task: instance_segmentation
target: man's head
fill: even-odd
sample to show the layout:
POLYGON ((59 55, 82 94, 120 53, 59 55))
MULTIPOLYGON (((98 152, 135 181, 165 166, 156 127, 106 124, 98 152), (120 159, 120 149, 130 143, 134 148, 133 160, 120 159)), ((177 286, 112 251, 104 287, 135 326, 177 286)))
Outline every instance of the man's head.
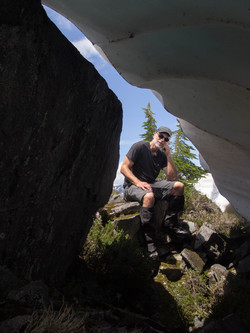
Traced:
POLYGON ((168 142, 172 134, 171 130, 168 128, 164 126, 162 126, 158 128, 157 132, 154 133, 153 143, 156 148, 161 149, 164 147, 166 141, 167 142, 168 142))
POLYGON ((169 138, 170 137, 172 136, 172 132, 169 128, 164 126, 160 126, 157 131, 157 133, 164 133, 168 134, 169 138))

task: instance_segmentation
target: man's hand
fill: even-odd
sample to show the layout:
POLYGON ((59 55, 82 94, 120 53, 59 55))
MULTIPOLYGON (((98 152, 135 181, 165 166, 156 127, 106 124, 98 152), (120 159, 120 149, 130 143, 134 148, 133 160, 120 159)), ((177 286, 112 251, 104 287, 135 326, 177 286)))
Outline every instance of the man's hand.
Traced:
POLYGON ((167 143, 168 142, 164 142, 164 144, 163 149, 167 156, 168 155, 170 154, 170 148, 167 143))
POLYGON ((140 181, 135 184, 138 188, 144 189, 142 190, 146 191, 144 190, 148 190, 152 191, 152 189, 150 185, 151 184, 149 184, 146 182, 144 182, 140 181))

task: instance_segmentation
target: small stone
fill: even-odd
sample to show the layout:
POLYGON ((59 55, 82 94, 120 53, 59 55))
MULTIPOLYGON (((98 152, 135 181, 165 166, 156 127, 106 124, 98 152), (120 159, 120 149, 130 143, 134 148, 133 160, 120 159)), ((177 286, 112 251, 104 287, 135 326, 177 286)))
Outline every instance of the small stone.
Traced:
POLYGON ((196 328, 200 328, 204 326, 205 318, 201 318, 197 316, 195 316, 194 319, 194 325, 196 328))
POLYGON ((197 270, 201 273, 205 265, 204 261, 203 261, 197 253, 186 248, 181 252, 181 254, 183 258, 192 268, 197 270))
POLYGON ((207 274, 210 283, 218 282, 226 279, 229 273, 225 267, 219 264, 216 264, 212 265, 208 273, 207 274))

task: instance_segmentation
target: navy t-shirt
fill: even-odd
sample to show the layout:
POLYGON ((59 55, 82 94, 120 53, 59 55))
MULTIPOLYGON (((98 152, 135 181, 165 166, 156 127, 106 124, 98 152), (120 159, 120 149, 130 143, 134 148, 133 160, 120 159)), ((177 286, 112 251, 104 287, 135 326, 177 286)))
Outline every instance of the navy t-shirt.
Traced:
MULTIPOLYGON (((160 150, 158 150, 156 155, 154 155, 150 148, 150 142, 141 141, 132 145, 132 146, 126 156, 130 161, 135 162, 131 170, 136 177, 141 181, 144 181, 150 183, 154 182, 159 173, 161 169, 167 166, 167 159, 165 153, 160 150)), ((124 187, 131 184, 128 179, 127 180, 125 176, 124 187)))

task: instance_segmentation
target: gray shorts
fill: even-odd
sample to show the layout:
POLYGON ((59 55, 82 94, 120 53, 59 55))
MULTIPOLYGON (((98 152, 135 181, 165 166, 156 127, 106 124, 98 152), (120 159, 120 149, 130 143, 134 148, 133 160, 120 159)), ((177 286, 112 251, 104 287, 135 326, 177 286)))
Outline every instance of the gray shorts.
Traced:
POLYGON ((125 187, 124 192, 124 199, 127 201, 136 201, 142 204, 143 197, 144 197, 146 193, 148 193, 153 192, 156 199, 163 200, 168 200, 171 193, 172 188, 176 181, 161 180, 159 181, 155 181, 154 183, 150 183, 151 188, 152 186, 152 191, 148 190, 144 190, 134 185, 132 185, 125 187))

